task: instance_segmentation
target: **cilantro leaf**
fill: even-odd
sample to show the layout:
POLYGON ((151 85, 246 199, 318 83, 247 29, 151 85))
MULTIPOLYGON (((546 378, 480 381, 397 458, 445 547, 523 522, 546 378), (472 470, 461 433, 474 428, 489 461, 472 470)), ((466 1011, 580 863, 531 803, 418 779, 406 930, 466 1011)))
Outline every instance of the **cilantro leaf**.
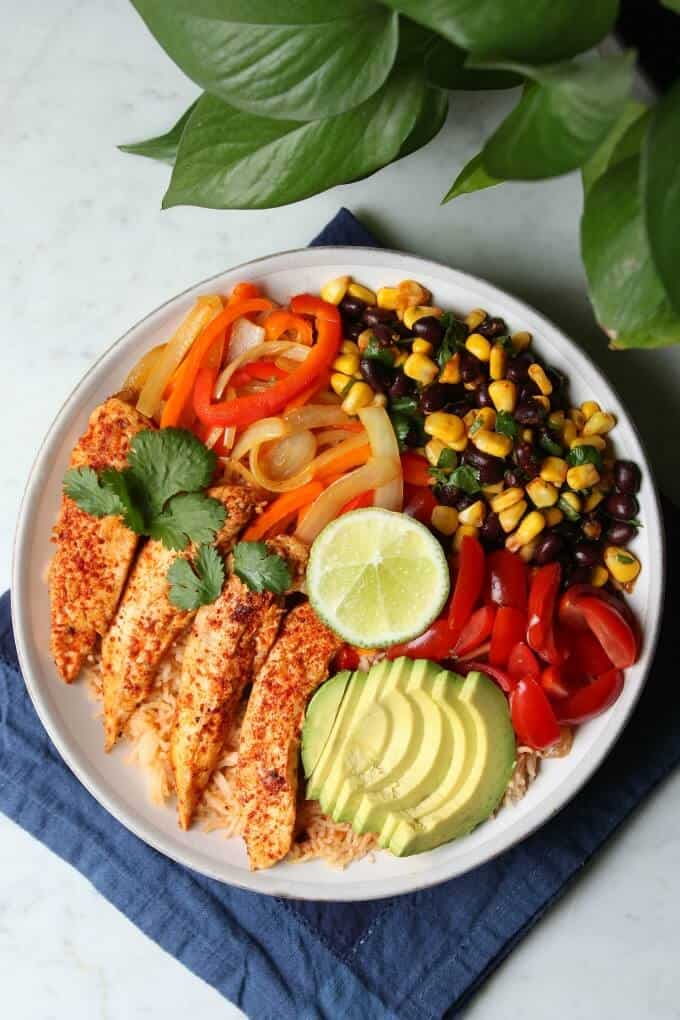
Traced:
POLYGON ((570 467, 591 463, 599 470, 602 470, 603 465, 601 453, 596 447, 588 445, 580 445, 572 448, 567 457, 567 461, 570 467))
POLYGON ((276 594, 282 594, 290 587, 292 580, 290 568, 282 557, 274 553, 270 553, 266 543, 257 541, 241 541, 234 547, 234 572, 251 590, 260 593, 267 590, 276 594))
POLYGON ((628 565, 634 563, 634 559, 631 555, 627 554, 617 553, 616 556, 617 561, 623 564, 628 565))
POLYGON ((183 550, 190 540, 199 543, 212 543, 226 518, 226 509, 219 501, 199 493, 182 493, 170 499, 165 509, 151 519, 149 526, 149 533, 151 537, 162 541, 169 548, 183 550))
POLYGON ((390 348, 381 346, 376 337, 371 336, 366 347, 362 352, 362 357, 370 360, 374 360, 388 367, 393 367, 394 363, 394 355, 390 348))
POLYGON ((441 370, 446 364, 457 351, 463 348, 468 332, 466 325, 462 322, 458 320, 450 313, 445 313, 440 319, 440 323, 444 329, 444 336, 436 354, 436 359, 441 370))
POLYGON ((105 489, 117 497, 123 509, 122 515, 126 525, 137 534, 145 534, 145 523, 144 516, 139 507, 139 498, 135 481, 127 470, 120 472, 113 469, 105 469, 100 476, 100 480, 105 489))
POLYGON ((480 483, 480 471, 468 465, 461 465, 452 472, 449 479, 450 483, 456 487, 461 489, 469 495, 473 495, 479 492, 481 488, 480 483))
POLYGON ((547 454, 557 457, 562 457, 563 452, 563 448, 557 441, 553 439, 547 431, 542 431, 539 437, 539 445, 547 454))
POLYGON ((436 466, 429 466, 429 474, 436 480, 437 484, 448 485, 450 473, 457 467, 458 459, 454 450, 448 448, 441 451, 436 466))
POLYGON ((519 431, 519 426, 512 414, 503 410, 499 410, 496 416, 495 431, 515 439, 519 431))
POLYGON ((178 608, 187 611, 197 610, 200 606, 214 602, 221 593, 225 578, 224 561, 213 546, 201 545, 198 550, 193 564, 181 557, 176 558, 169 568, 167 576, 170 583, 169 601, 178 608))
POLYGON ((98 518, 110 515, 124 515, 126 509, 117 492, 101 482, 95 470, 90 467, 81 467, 66 471, 63 482, 63 492, 76 503, 81 510, 98 518))
POLYGON ((194 492, 208 486, 212 478, 216 462, 216 455, 188 430, 174 428, 156 430, 143 430, 137 433, 132 440, 128 457, 129 470, 143 490, 149 518, 161 512, 167 501, 180 492, 194 492))

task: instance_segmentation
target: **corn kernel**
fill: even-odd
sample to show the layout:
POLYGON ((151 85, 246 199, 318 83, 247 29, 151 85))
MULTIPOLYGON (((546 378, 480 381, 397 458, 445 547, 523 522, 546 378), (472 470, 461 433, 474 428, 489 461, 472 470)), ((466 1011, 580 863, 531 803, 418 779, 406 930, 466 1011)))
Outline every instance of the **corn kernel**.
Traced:
POLYGON ((535 402, 539 404, 548 412, 550 411, 550 402, 548 396, 542 395, 537 395, 532 398, 535 402))
POLYGON ((595 587, 601 587, 605 585, 609 578, 609 572, 603 565, 597 565, 592 569, 590 583, 595 587))
POLYGON ((488 388, 489 394, 494 404, 496 410, 511 413, 514 411, 517 401, 517 387, 515 383, 506 379, 500 379, 490 383, 488 388))
POLYGON ((374 393, 374 395, 371 406, 382 407, 386 407, 388 402, 386 395, 382 393, 374 393))
POLYGON ((470 332, 474 332, 484 321, 487 317, 487 313, 484 309, 476 308, 471 311, 465 318, 465 322, 470 332))
POLYGON ((546 523, 546 527, 554 527, 562 521, 564 516, 563 512, 557 507, 551 507, 544 510, 544 516, 546 523))
POLYGON ((465 509, 459 511, 458 515, 459 523, 463 525, 473 525, 480 528, 483 523, 486 515, 486 506, 484 500, 477 500, 465 509))
POLYGON ((524 498, 524 492, 521 487, 515 486, 507 489, 491 499, 490 503, 493 511, 499 513, 516 504, 524 498))
POLYGON ((344 399, 341 406, 343 411, 347 414, 351 415, 355 414, 362 408, 370 405, 373 401, 374 393, 370 386, 366 383, 357 381, 353 385, 344 399))
POLYGON ((597 541, 600 539, 602 532, 602 523, 596 519, 587 519, 581 524, 582 532, 585 537, 593 541, 597 541))
POLYGON ((432 316, 439 317, 443 314, 442 309, 434 306, 429 306, 417 305, 407 308, 404 313, 403 321, 408 330, 412 330, 414 325, 419 319, 432 316))
POLYGON ((550 429, 556 430, 560 430, 563 428, 565 420, 565 412, 562 410, 555 410, 550 413, 547 420, 547 424, 550 429))
POLYGON ((481 451, 495 457, 504 458, 509 455, 512 450, 513 442, 511 437, 484 429, 481 429, 471 436, 472 441, 477 448, 481 451))
POLYGON ((476 537, 478 529, 474 526, 470 525, 459 525, 455 533, 453 541, 453 547, 455 551, 459 551, 464 537, 469 536, 476 537))
POLYGON ((421 338, 415 339, 412 344, 412 352, 421 354, 430 355, 433 350, 433 345, 429 342, 421 338))
POLYGON ((447 383, 456 384, 461 381, 460 360, 460 353, 456 352, 446 363, 440 375, 440 382, 447 383))
POLYGON ((466 448, 468 444, 468 436, 464 433, 459 440, 452 442, 448 444, 449 448, 450 448, 456 452, 463 452, 466 448))
POLYGON ((323 285, 320 291, 320 297, 325 301, 335 305, 338 305, 346 295, 351 278, 350 276, 341 276, 341 277, 328 281, 323 285))
POLYGON ((542 395, 548 396, 552 393, 553 387, 551 382, 541 365, 537 363, 532 363, 528 369, 528 376, 538 387, 542 395))
POLYGON ((583 429, 586 422, 585 414, 578 408, 570 408, 567 414, 568 418, 573 422, 579 432, 583 429))
POLYGON ((373 332, 371 328, 364 330, 358 335, 357 341, 357 346, 362 353, 367 347, 369 343, 373 337, 373 332))
POLYGON ((611 575, 622 584, 626 584, 635 580, 640 573, 641 565, 636 556, 627 549, 611 545, 605 548, 604 555, 604 562, 611 575))
POLYGON ((596 489, 584 500, 583 508, 585 512, 590 512, 600 505, 605 497, 605 492, 596 489))
POLYGON ((541 465, 540 476, 544 481, 553 483, 560 486, 565 482, 568 470, 568 465, 567 461, 561 458, 553 456, 548 456, 543 461, 541 465))
POLYGON ((488 362, 490 358, 491 345, 487 338, 478 333, 471 333, 465 341, 465 348, 482 362, 488 362))
POLYGON ((603 435, 609 432, 616 425, 616 420, 613 415, 600 411, 596 411, 586 422, 582 429, 584 436, 603 435))
POLYGON ((458 528, 459 518, 458 512, 455 508, 441 505, 437 505, 432 512, 431 519, 431 523, 434 528, 442 534, 449 536, 454 534, 458 528))
POLYGON ((469 428, 474 431, 483 428, 490 430, 495 429, 496 417, 496 413, 493 408, 487 407, 483 407, 477 411, 473 411, 473 420, 469 428))
POLYGON ((491 349, 489 364, 489 375, 492 380, 500 380, 504 379, 507 369, 507 353, 504 347, 496 342, 491 349))
POLYGON ((359 355, 359 349, 358 344, 354 341, 348 340, 344 340, 341 345, 341 352, 344 354, 352 354, 359 355))
POLYGON ((397 289, 398 293, 397 304, 396 308, 399 318, 403 320, 403 316, 408 308, 427 305, 431 295, 429 291, 416 281, 412 280, 404 280, 399 283, 397 289))
POLYGON ((571 449, 580 446, 592 446, 602 451, 606 448, 606 441, 602 436, 598 435, 586 436, 585 434, 577 437, 569 444, 571 449))
POLYGON ((444 449, 447 449, 446 444, 439 439, 435 438, 431 438, 425 445, 425 454, 429 464, 436 467, 439 461, 439 458, 444 449))
POLYGON ((409 356, 406 351, 400 350, 396 355, 394 362, 395 368, 403 367, 407 360, 409 356))
POLYGON ((594 413, 601 411, 600 405, 595 401, 586 401, 581 404, 580 408, 587 421, 594 413))
POLYGON ((340 373, 335 373, 331 375, 330 384, 333 391, 339 396, 343 396, 343 395, 351 380, 347 375, 340 373))
POLYGON ((490 484, 482 485, 482 491, 485 497, 490 501, 494 497, 504 491, 504 482, 501 481, 496 483, 490 484))
POLYGON ((511 339, 514 352, 517 353, 524 351, 531 344, 532 334, 527 331, 520 331, 512 334, 511 339))
POLYGON ((578 491, 590 488, 600 480, 600 476, 598 471, 594 464, 589 463, 576 466, 569 469, 567 473, 566 480, 568 487, 573 490, 578 491))
POLYGON ((518 525, 528 506, 526 500, 522 499, 499 513, 499 522, 503 530, 506 534, 512 532, 518 525))
POLYGON ((438 411, 426 416, 424 423, 425 432, 429 435, 440 440, 447 445, 462 438, 465 432, 465 427, 463 421, 459 416, 442 411, 438 411))
POLYGON ((565 505, 572 514, 578 514, 581 512, 582 502, 580 496, 575 492, 570 492, 569 491, 561 493, 559 503, 565 505))
POLYGON ((408 356, 404 363, 403 368, 404 373, 410 378, 425 385, 432 383, 438 374, 438 365, 431 359, 423 354, 416 353, 408 356))
POLYGON ((359 370, 359 358, 357 354, 342 354, 333 361, 333 370, 349 375, 355 375, 359 370))
POLYGON ((347 292, 350 296, 362 301, 368 305, 375 306, 377 299, 375 292, 360 284, 353 282, 348 285, 347 292))
POLYGON ((511 551, 516 551, 536 537, 545 528, 545 520, 542 514, 537 511, 532 511, 523 520, 515 532, 506 539, 506 547, 511 551))
POLYGON ((532 560, 538 544, 538 539, 536 538, 519 548, 518 553, 523 562, 528 563, 532 560))
POLYGON ((558 490, 550 481, 546 481, 539 477, 531 480, 526 486, 526 491, 535 506, 541 508, 553 506, 558 502, 558 490))
POLYGON ((520 438, 526 443, 533 444, 533 430, 530 428, 523 428, 520 433, 520 438))
POLYGON ((467 430, 469 431, 472 427, 477 417, 478 411, 472 409, 464 415, 463 420, 467 430))
POLYGON ((577 437, 578 431, 576 426, 571 420, 566 420, 563 426, 561 436, 563 444, 570 447, 572 441, 577 437))
POLYGON ((399 299, 399 292, 397 288, 387 287, 381 287, 377 293, 377 303, 378 307, 396 311, 399 299))

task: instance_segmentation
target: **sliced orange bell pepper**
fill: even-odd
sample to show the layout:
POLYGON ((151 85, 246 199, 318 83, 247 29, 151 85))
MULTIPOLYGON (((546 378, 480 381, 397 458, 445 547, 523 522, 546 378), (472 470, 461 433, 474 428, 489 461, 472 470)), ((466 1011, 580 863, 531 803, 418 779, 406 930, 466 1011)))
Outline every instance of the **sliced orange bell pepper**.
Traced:
POLYGON ((371 448, 369 444, 366 444, 347 451, 343 451, 327 462, 319 473, 319 477, 323 478, 327 481, 329 475, 340 476, 349 470, 362 465, 366 463, 371 455, 371 448))
POLYGON ((297 334, 297 341, 308 346, 312 346, 313 336, 311 323, 300 315, 296 315, 286 309, 276 309, 267 316, 264 322, 265 335, 267 340, 278 340, 286 332, 291 332, 297 334))
POLYGON ((230 385, 238 388, 254 380, 267 381, 285 378, 287 373, 272 361, 264 359, 262 359, 245 364, 233 374, 230 380, 230 385))
POLYGON ((257 285, 249 282, 239 282, 234 286, 228 299, 228 303, 231 304, 245 300, 260 297, 260 291, 257 285))
POLYGON ((289 492, 284 493, 273 501, 256 519, 244 533, 243 539, 247 541, 253 541, 261 539, 267 531, 282 519, 314 501, 324 490, 325 486, 319 481, 313 481, 289 492))

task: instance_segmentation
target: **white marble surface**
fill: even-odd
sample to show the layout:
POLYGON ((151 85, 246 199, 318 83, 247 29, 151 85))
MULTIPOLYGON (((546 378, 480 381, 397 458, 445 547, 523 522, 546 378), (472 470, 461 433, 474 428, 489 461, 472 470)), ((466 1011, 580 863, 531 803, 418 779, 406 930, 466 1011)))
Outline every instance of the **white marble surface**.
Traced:
MULTIPOLYGON (((500 188, 440 209, 436 203, 489 126, 502 114, 504 100, 469 96, 456 99, 446 129, 428 149, 362 183, 278 211, 220 213, 193 209, 159 210, 167 168, 117 153, 116 144, 160 131, 173 122, 196 91, 161 53, 125 0, 0 1, 0 185, 0 436, 0 591, 8 585, 12 535, 23 484, 37 445, 63 399, 100 351, 150 309, 194 281, 240 261, 277 250, 304 245, 342 203, 349 205, 390 243, 483 275, 530 301, 578 338, 612 374, 638 419, 666 489, 680 495, 679 449, 669 444, 680 387, 680 351, 613 355, 594 326, 578 259, 578 180, 500 188)), ((649 801, 553 911, 517 949, 467 1010, 468 1017, 539 1020, 558 1011, 576 1020, 606 1017, 665 1019, 680 1017, 677 917, 680 900, 677 863, 680 850, 679 775, 649 801)), ((197 1012, 206 1020, 239 1015, 214 992, 170 959, 99 897, 81 877, 6 820, 0 818, 0 974, 3 1016, 26 1020, 144 1017, 172 1020, 197 1012)))

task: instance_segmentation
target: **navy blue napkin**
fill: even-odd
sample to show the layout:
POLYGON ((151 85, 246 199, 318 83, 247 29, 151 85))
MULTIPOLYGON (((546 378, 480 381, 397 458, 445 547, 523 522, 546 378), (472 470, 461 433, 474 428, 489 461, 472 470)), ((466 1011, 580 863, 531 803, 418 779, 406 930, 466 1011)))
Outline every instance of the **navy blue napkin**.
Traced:
MULTIPOLYGON (((519 846, 473 872, 435 888, 402 897, 360 904, 313 903, 270 898, 226 886, 175 864, 141 842, 107 814, 71 774, 51 744, 34 711, 19 672, 11 628, 8 592, 0 600, 0 810, 78 869, 112 903, 161 946, 256 1020, 433 1020, 453 1016, 652 788, 680 761, 680 686, 674 681, 678 656, 677 585, 668 593, 661 641, 649 682, 633 718, 611 755, 581 793, 545 826, 519 846)), ((313 243, 359 243, 376 246, 376 240, 344 209, 313 243)), ((676 514, 674 535, 669 535, 669 562, 679 542, 676 514)))

